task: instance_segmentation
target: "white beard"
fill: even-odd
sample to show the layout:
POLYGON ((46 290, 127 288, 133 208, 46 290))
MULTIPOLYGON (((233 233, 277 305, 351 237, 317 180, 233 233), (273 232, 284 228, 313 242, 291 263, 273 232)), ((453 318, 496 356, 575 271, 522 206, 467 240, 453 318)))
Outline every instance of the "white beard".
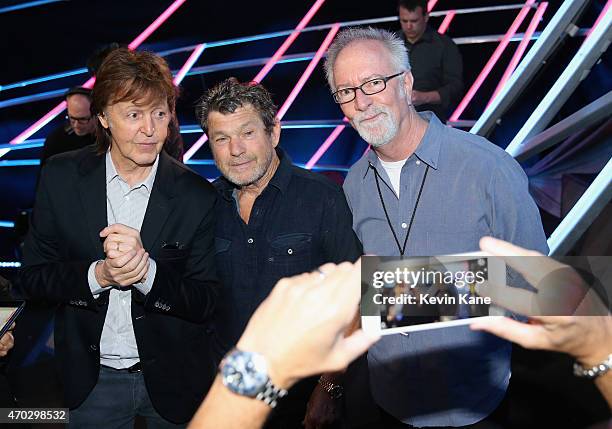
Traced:
POLYGON ((399 125, 393 118, 389 110, 384 106, 373 106, 365 112, 359 113, 353 118, 353 123, 355 128, 361 137, 369 144, 374 147, 379 147, 388 144, 394 139, 397 134, 399 129, 399 125), (371 117, 377 114, 380 114, 378 118, 365 124, 360 123, 364 118, 371 117))

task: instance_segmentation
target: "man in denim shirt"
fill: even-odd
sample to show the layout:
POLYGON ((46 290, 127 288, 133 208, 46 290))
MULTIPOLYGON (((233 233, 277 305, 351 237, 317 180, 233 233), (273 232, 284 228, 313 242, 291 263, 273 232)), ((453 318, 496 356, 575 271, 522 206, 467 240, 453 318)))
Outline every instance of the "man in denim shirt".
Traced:
MULTIPOLYGON (((278 145, 280 137, 280 124, 276 117, 277 110, 267 90, 259 84, 243 84, 231 78, 208 91, 197 104, 197 115, 203 129, 208 133, 211 149, 217 166, 223 175, 214 184, 221 196, 217 209, 216 246, 216 263, 222 287, 215 325, 221 345, 220 354, 226 352, 237 342, 251 315, 281 278, 311 271, 328 262, 354 261, 362 254, 362 248, 352 228, 352 217, 341 188, 323 176, 294 166, 287 155, 278 145)), ((280 403, 267 427, 299 427, 304 416, 306 403, 315 383, 311 380, 296 386, 280 403)))
MULTIPOLYGON (((385 30, 355 28, 340 32, 329 49, 325 69, 334 99, 355 128, 371 148, 350 170, 343 187, 353 214, 353 226, 367 253, 385 256, 426 256, 477 251, 480 237, 488 234, 547 254, 546 241, 538 211, 528 192, 527 178, 519 165, 505 152, 483 138, 443 126, 431 112, 417 113, 411 103, 412 77, 403 41, 385 30)), ((382 428, 466 426, 489 427, 486 419, 498 406, 504 397, 510 378, 510 344, 492 336, 472 331, 466 326, 400 335, 386 336, 370 349, 368 359, 372 395, 380 410, 382 428)))

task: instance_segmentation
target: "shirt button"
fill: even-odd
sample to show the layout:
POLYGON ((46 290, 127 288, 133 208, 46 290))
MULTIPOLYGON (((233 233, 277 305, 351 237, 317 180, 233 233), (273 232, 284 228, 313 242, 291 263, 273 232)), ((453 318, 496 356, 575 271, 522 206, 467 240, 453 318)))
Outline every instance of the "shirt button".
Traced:
POLYGON ((129 201, 131 199, 129 198, 131 197, 127 196, 124 198, 129 201))
POLYGON ((253 244, 254 240, 253 238, 250 238, 246 241, 250 244, 253 244))
POLYGON ((420 165, 421 163, 420 159, 419 161, 418 159, 416 162, 416 165, 420 165))
POLYGON ((405 229, 406 229, 408 225, 406 224, 408 223, 403 222, 401 225, 402 228, 405 229))
POLYGON ((293 249, 289 248, 287 251, 287 252, 289 255, 293 254, 293 249))

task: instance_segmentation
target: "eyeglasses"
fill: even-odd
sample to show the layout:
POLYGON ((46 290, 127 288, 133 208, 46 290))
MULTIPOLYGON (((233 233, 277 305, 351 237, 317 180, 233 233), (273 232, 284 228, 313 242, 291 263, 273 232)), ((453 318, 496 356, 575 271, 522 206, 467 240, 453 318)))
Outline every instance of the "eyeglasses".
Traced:
POLYGON ((355 87, 349 87, 340 89, 332 94, 334 101, 339 104, 344 104, 354 100, 356 97, 356 90, 359 89, 366 95, 372 95, 383 91, 386 89, 386 85, 388 81, 403 74, 405 72, 401 72, 390 76, 377 78, 365 82, 359 86, 355 87))
POLYGON ((92 117, 91 115, 86 117, 73 117, 69 115, 67 115, 66 114, 65 119, 72 123, 78 123, 82 125, 84 125, 88 123, 91 119, 92 117))

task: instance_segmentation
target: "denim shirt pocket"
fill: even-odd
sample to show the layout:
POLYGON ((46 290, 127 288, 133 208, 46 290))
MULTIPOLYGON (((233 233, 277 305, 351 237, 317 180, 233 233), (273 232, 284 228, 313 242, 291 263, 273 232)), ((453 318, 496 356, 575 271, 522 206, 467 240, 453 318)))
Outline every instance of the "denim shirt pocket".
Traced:
POLYGON ((308 233, 292 233, 277 236, 270 240, 270 249, 267 260, 271 270, 282 277, 290 276, 302 273, 312 269, 312 234, 308 233))

